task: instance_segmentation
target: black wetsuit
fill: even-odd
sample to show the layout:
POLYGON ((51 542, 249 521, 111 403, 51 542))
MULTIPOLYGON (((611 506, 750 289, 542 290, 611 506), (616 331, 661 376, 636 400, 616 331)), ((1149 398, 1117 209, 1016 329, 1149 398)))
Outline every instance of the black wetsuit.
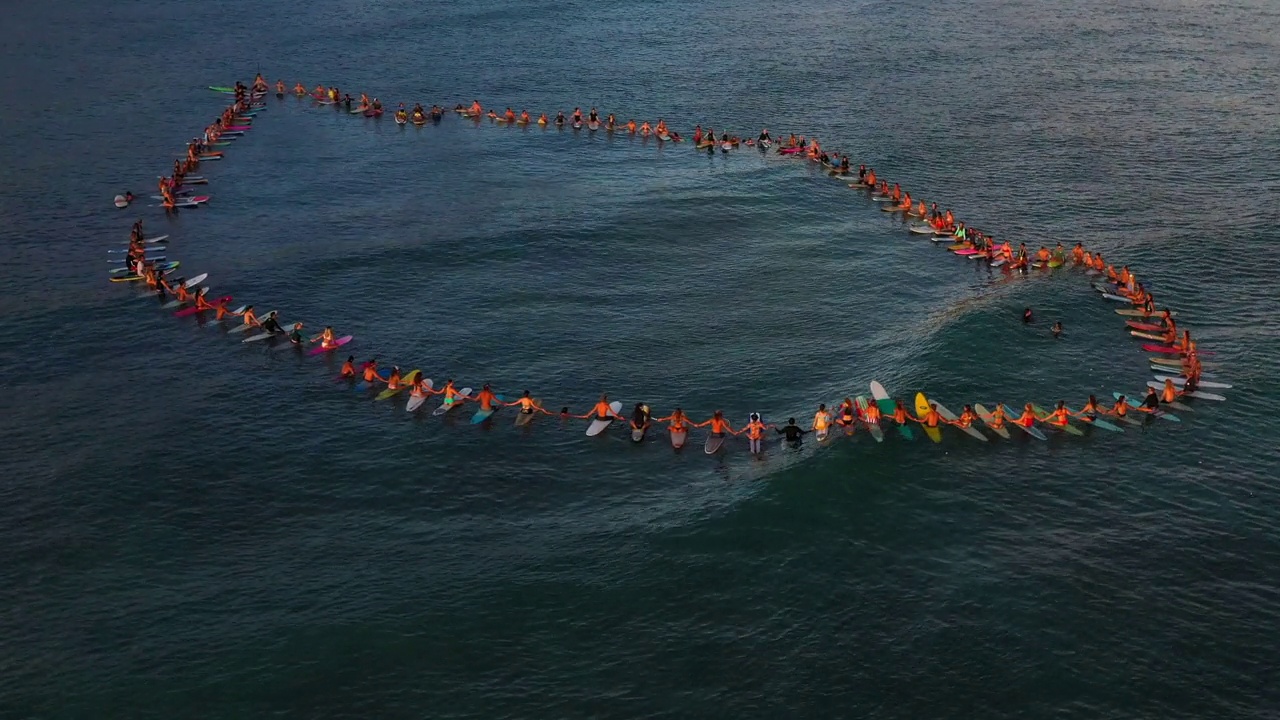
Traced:
POLYGON ((266 332, 273 334, 279 334, 284 332, 278 322, 275 318, 268 318, 261 323, 262 329, 266 332))
POLYGON ((797 444, 801 442, 803 436, 809 432, 794 424, 788 424, 783 427, 775 429, 776 433, 781 435, 785 435, 785 440, 789 443, 797 444))

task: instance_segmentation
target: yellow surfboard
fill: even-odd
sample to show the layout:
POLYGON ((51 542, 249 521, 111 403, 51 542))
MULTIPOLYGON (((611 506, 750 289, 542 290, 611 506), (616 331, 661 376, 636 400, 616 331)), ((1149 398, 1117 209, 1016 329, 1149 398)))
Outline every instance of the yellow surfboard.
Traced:
MULTIPOLYGON (((915 399, 915 405, 916 415, 923 418, 930 410, 929 401, 923 393, 918 392, 915 399)), ((938 443, 941 441, 941 433, 939 428, 926 426, 922 424, 921 426, 926 434, 933 442, 938 443)))

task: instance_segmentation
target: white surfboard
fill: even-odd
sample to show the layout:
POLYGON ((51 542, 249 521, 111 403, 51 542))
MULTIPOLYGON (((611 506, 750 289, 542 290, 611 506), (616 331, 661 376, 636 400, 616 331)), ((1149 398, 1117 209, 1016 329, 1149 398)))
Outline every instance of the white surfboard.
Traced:
MULTIPOLYGON (((1211 389, 1232 389, 1232 385, 1227 383, 1208 381, 1202 379, 1198 384, 1200 388, 1211 389)), ((1163 383, 1166 379, 1171 381, 1175 386, 1180 387, 1185 386, 1187 379, 1184 377, 1175 377, 1163 374, 1159 374, 1155 376, 1157 380, 1163 383)))
POLYGON ((441 405, 434 409, 432 415, 435 416, 443 415, 464 403, 462 401, 470 397, 473 388, 462 388, 453 402, 447 404, 442 401, 441 405))
MULTIPOLYGON (((262 341, 274 337, 288 337, 288 332, 287 331, 276 333, 272 333, 264 331, 246 338, 241 343, 249 343, 262 341)), ((280 324, 282 328, 287 326, 288 324, 281 322, 280 324)))
MULTIPOLYGON (((597 436, 612 424, 613 420, 612 418, 602 420, 600 419, 593 420, 588 427, 585 434, 589 437, 597 436)), ((609 404, 612 412, 618 414, 622 408, 622 403, 619 401, 615 401, 609 404)))
POLYGON ((649 408, 646 404, 644 407, 643 405, 644 421, 640 428, 632 427, 631 436, 632 442, 639 442, 643 441, 649 422, 650 415, 649 408))
POLYGON ((678 449, 684 445, 688 436, 688 430, 679 430, 677 431, 672 431, 670 434, 671 443, 673 448, 678 449))
MULTIPOLYGON (((514 424, 515 426, 520 427, 528 424, 533 420, 534 416, 538 414, 537 410, 530 412, 525 412, 521 411, 517 412, 514 424)), ((539 401, 537 398, 533 398, 533 402, 538 405, 539 401)))
MULTIPOLYGON (((947 420, 952 421, 959 419, 956 415, 940 403, 932 401, 939 416, 947 420)), ((969 427, 958 428, 967 434, 975 438, 984 442, 989 442, 989 439, 978 430, 971 426, 969 427)))
MULTIPOLYGON (((417 397, 411 396, 406 405, 406 412, 410 413, 414 412, 423 405, 429 396, 425 394, 417 397)), ((429 390, 433 388, 432 380, 426 377, 423 381, 425 388, 429 390)))
POLYGON ((208 273, 203 273, 189 279, 184 283, 184 287, 188 289, 198 284, 208 278, 208 273))

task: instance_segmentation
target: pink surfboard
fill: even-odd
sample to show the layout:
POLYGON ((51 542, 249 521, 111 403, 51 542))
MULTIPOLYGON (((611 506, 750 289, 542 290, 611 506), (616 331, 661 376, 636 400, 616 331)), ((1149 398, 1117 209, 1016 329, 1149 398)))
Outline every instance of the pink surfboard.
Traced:
POLYGON ((348 343, 353 339, 353 335, 349 335, 336 338, 334 347, 325 347, 322 345, 311 350, 308 354, 311 355, 316 355, 338 348, 348 343))

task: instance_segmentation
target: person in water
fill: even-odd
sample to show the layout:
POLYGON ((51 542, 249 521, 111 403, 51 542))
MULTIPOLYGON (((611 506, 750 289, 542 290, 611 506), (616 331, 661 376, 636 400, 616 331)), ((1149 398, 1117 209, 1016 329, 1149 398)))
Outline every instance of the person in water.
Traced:
POLYGON ((815 414, 811 428, 813 432, 821 433, 825 434, 832 422, 831 414, 828 412, 825 404, 820 404, 818 409, 815 414))
POLYGON ((1034 318, 1032 310, 1030 307, 1024 309, 1022 316, 1022 322, 1025 324, 1030 324, 1034 322, 1034 318))
POLYGON ((302 333, 303 323, 297 321, 293 326, 288 335, 290 345, 294 347, 301 347, 305 343, 305 339, 302 333))
POLYGON ((785 442, 794 447, 798 447, 802 442, 803 436, 812 431, 804 430, 796 424, 796 419, 793 417, 788 419, 787 424, 780 428, 775 428, 776 433, 784 436, 785 442))
POLYGON ((1060 339, 1062 335, 1063 331, 1063 326, 1061 322, 1056 320, 1051 328, 1051 332, 1054 339, 1060 339))

